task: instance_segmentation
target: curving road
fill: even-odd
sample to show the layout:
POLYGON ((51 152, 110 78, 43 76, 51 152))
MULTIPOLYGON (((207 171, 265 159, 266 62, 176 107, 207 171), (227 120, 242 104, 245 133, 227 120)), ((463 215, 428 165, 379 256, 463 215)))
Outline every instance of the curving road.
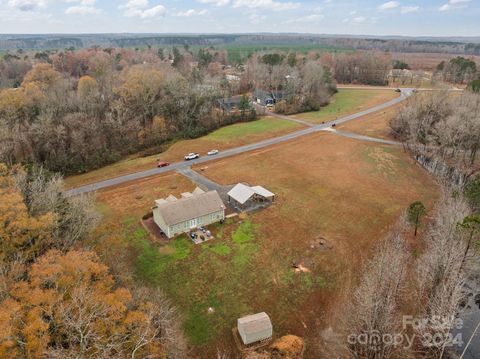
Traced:
POLYGON ((399 97, 392 100, 368 109, 327 122, 323 124, 313 125, 307 128, 281 136, 272 138, 255 143, 234 148, 223 151, 214 156, 204 157, 195 160, 175 163, 163 168, 155 168, 148 170, 121 176, 68 190, 66 194, 70 196, 78 195, 121 184, 126 182, 140 179, 172 171, 182 170, 194 165, 232 156, 259 149, 291 140, 299 137, 328 129, 334 124, 338 125, 358 118, 384 109, 397 104, 403 101, 413 93, 413 89, 401 89, 401 93, 399 97))

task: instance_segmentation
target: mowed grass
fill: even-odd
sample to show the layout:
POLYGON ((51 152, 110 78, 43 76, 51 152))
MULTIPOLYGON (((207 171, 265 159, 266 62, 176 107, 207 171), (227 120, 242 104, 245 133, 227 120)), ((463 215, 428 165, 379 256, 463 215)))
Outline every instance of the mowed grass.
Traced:
MULTIPOLYGON (((366 259, 370 257, 375 246, 413 201, 420 200, 431 210, 439 191, 435 181, 400 148, 357 141, 326 133, 305 136, 299 141, 294 141, 237 157, 233 160, 222 160, 210 165, 203 174, 221 183, 228 184, 246 182, 253 185, 261 184, 278 195, 276 202, 272 207, 252 215, 250 220, 257 225, 256 237, 260 244, 258 269, 268 268, 273 300, 262 299, 260 307, 271 316, 278 334, 290 333, 302 336, 312 343, 318 340, 317 334, 330 326, 335 327, 334 313, 342 310, 340 303, 345 295, 349 294, 358 279, 366 259), (334 249, 322 251, 311 247, 314 239, 322 238, 332 245, 334 249), (291 261, 302 262, 311 272, 299 274, 291 270, 291 261), (291 287, 292 293, 281 299, 277 295, 279 290, 273 289, 288 285, 293 280, 296 284, 291 287)), ((243 285, 256 285, 259 292, 267 285, 266 279, 250 284, 242 280, 243 285)), ((318 357, 313 344, 307 357, 318 357)))
POLYGON ((164 152, 149 156, 143 157, 133 156, 104 167, 84 174, 67 177, 65 181, 67 188, 72 188, 139 171, 155 168, 158 160, 173 162, 182 161, 185 154, 192 152, 198 152, 203 156, 212 149, 216 149, 223 150, 260 141, 272 137, 281 135, 296 130, 301 129, 302 125, 291 121, 274 118, 267 116, 255 121, 240 123, 226 126, 198 139, 178 141, 172 145, 164 152))
POLYGON ((308 112, 292 116, 295 118, 300 118, 313 123, 319 123, 323 121, 328 121, 336 119, 338 117, 350 114, 370 108, 393 99, 399 96, 399 94, 393 90, 383 89, 350 89, 342 88, 333 96, 329 105, 322 108, 318 111, 308 112))

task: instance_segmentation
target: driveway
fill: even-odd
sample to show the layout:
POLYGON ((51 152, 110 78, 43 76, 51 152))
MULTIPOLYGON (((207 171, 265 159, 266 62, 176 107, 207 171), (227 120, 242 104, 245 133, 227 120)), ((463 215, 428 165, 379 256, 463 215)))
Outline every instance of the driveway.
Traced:
POLYGON ((219 155, 202 157, 195 160, 175 163, 167 167, 159 168, 155 168, 126 175, 75 188, 67 191, 66 194, 70 196, 78 195, 121 184, 126 182, 140 179, 172 171, 178 171, 189 167, 196 164, 200 164, 219 159, 233 156, 295 139, 310 134, 330 128, 332 124, 341 124, 395 105, 403 101, 412 94, 413 89, 402 89, 400 96, 392 100, 365 110, 330 121, 323 124, 314 125, 304 129, 281 136, 272 138, 255 143, 234 148, 220 152, 219 155))

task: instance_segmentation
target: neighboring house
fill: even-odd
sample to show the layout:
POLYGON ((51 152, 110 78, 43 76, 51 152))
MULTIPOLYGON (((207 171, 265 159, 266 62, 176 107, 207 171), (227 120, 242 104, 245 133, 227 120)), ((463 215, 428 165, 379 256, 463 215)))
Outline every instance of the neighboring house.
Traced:
POLYGON ((269 191, 261 186, 255 186, 251 187, 241 183, 239 183, 228 192, 228 201, 229 203, 233 201, 235 202, 235 207, 245 208, 251 205, 249 202, 258 202, 262 203, 267 202, 274 202, 275 198, 275 194, 269 191))
POLYGON ((271 93, 263 90, 261 89, 256 88, 254 91, 253 95, 254 97, 254 101, 263 106, 265 106, 269 105, 270 106, 275 104, 274 100, 271 93))
POLYGON ((188 192, 182 193, 182 197, 178 199, 175 196, 171 195, 164 199, 155 200, 155 207, 153 207, 153 215, 154 221, 169 239, 177 235, 199 227, 225 220, 225 206, 219 195, 216 191, 205 192, 197 187, 192 193, 188 192))
POLYGON ((227 112, 231 112, 239 109, 239 106, 242 100, 242 96, 233 96, 235 97, 217 99, 217 103, 218 105, 223 111, 227 112))
POLYGON ((265 91, 261 89, 256 88, 253 94, 255 102, 256 102, 261 105, 266 106, 271 106, 282 100, 287 100, 290 96, 290 94, 286 91, 281 90, 265 91))
POLYGON ((238 332, 244 344, 247 345, 271 338, 273 334, 273 329, 271 321, 268 315, 264 312, 252 315, 241 318, 237 320, 237 326, 238 332))

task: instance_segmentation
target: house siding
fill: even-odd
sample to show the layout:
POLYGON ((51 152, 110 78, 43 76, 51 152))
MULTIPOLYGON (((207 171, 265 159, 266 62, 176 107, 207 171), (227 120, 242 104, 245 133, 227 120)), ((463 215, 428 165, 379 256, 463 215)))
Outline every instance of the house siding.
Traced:
MULTIPOLYGON (((224 210, 220 210, 201 217, 189 219, 189 220, 174 225, 168 226, 165 225, 166 230, 164 231, 170 239, 171 238, 179 234, 189 232, 191 228, 189 223, 193 220, 197 221, 196 227, 204 226, 224 220, 225 216, 224 210)), ((155 211, 154 214, 154 219, 158 226, 163 229, 159 223, 165 223, 162 218, 158 223, 155 217, 155 211)), ((157 217, 162 217, 158 212, 157 217)))

